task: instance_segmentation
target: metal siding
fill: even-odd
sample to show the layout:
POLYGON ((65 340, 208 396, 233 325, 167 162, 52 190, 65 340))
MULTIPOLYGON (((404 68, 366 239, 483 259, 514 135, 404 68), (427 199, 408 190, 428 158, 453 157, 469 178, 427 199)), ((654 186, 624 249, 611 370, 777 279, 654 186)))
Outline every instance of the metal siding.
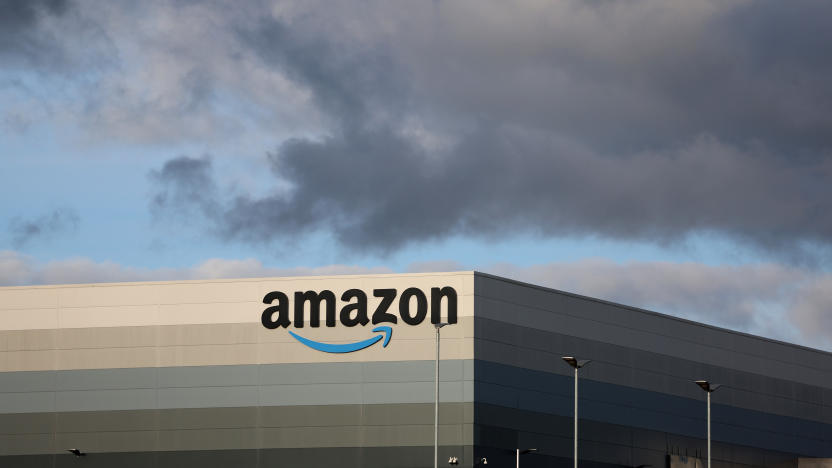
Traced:
MULTIPOLYGON (((612 383, 622 386, 644 389, 664 394, 694 399, 703 398, 702 391, 691 382, 697 378, 706 378, 727 385, 714 396, 717 402, 749 409, 832 423, 828 410, 829 405, 821 399, 812 398, 829 391, 824 387, 784 380, 766 375, 731 369, 695 361, 694 356, 684 359, 673 356, 633 349, 594 340, 566 336, 559 333, 536 330, 487 319, 477 319, 475 349, 478 361, 486 361, 543 371, 552 375, 571 376, 571 369, 561 361, 560 356, 573 353, 592 359, 594 363, 581 370, 582 376, 593 380, 612 383)), ((547 377, 529 383, 531 389, 548 386, 547 377)))
MULTIPOLYGON (((433 445, 433 404, 391 404, 387 405, 367 405, 219 408, 55 413, 0 415, 0 456, 43 453, 53 453, 67 447, 77 447, 94 454, 123 451, 200 450, 219 448, 230 450, 242 448, 364 446, 433 445)), ((470 445, 473 417, 472 403, 443 403, 441 407, 440 440, 443 445, 470 445)))
MULTIPOLYGON (((433 363, 429 361, 281 364, 260 365, 181 367, 12 372, 0 373, 0 413, 55 411, 89 411, 170 408, 229 407, 258 406, 395 403, 417 403, 433 401, 433 363)), ((442 401, 473 401, 473 362, 445 360, 440 363, 440 392, 442 401)))
POLYGON ((720 329, 637 309, 481 274, 476 274, 475 279, 476 317, 592 340, 682 358, 694 356, 701 362, 734 370, 772 375, 777 378, 819 386, 832 385, 829 376, 832 369, 832 354, 720 329))

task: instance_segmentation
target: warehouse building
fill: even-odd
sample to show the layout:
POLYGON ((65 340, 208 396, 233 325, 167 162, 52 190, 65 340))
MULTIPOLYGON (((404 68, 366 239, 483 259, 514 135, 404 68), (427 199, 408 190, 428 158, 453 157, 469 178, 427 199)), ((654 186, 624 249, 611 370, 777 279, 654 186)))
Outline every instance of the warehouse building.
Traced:
POLYGON ((434 462, 434 376, 438 322, 440 339, 438 455, 440 465, 480 466, 568 467, 573 463, 574 370, 561 357, 592 361, 579 370, 579 466, 583 468, 704 466, 706 457, 706 394, 692 381, 703 380, 723 385, 711 395, 713 468, 827 466, 832 454, 832 354, 476 272, 98 284, 0 288, 0 467, 432 467, 434 462))

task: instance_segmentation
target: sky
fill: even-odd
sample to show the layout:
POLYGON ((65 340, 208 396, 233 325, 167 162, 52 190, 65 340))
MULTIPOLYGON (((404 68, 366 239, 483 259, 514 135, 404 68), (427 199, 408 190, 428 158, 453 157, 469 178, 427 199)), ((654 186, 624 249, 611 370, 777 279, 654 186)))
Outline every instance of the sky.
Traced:
POLYGON ((0 286, 269 276, 477 270, 832 352, 832 18, 832 3, 825 0, 756 0, 368 1, 233 1, 0 0, 0 286))

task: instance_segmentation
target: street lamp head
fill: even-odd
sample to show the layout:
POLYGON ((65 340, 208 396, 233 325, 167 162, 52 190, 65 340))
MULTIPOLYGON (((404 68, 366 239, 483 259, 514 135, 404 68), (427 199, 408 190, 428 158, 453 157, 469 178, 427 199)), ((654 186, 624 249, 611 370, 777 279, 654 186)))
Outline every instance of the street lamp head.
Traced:
POLYGON ((706 392, 711 393, 715 391, 723 385, 717 384, 711 383, 706 380, 696 380, 695 383, 706 392))
POLYGON ((525 449, 520 451, 520 455, 528 454, 530 453, 534 453, 538 451, 539 450, 535 448, 531 448, 529 449, 525 449))
POLYGON ((449 325, 449 323, 441 322, 443 323, 440 323, 434 324, 434 327, 438 330, 447 325, 449 325))
POLYGON ((572 356, 565 356, 561 358, 568 364, 574 368, 578 369, 583 367, 587 364, 591 362, 591 360, 579 360, 572 356))

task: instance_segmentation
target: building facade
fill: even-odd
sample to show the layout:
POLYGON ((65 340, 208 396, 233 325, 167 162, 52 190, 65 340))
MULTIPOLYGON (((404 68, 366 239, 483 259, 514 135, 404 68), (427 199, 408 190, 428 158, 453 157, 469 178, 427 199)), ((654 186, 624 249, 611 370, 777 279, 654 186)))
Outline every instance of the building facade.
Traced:
POLYGON ((474 272, 452 273, 378 275, 76 285, 0 288, 0 467, 426 467, 433 466, 435 323, 442 322, 439 398, 439 461, 444 467, 452 456, 463 466, 515 464, 516 449, 538 449, 521 458, 522 466, 570 466, 572 462, 573 371, 560 357, 570 355, 593 361, 580 370, 579 455, 581 467, 697 465, 705 456, 705 393, 692 382, 700 378, 725 385, 712 395, 713 467, 798 467, 798 461, 832 457, 832 354, 474 272))

